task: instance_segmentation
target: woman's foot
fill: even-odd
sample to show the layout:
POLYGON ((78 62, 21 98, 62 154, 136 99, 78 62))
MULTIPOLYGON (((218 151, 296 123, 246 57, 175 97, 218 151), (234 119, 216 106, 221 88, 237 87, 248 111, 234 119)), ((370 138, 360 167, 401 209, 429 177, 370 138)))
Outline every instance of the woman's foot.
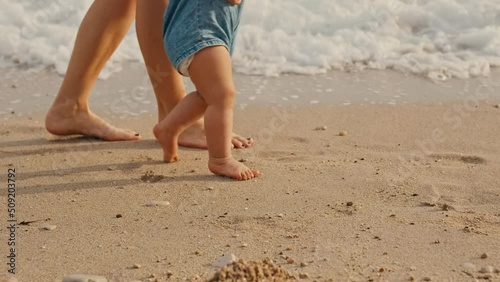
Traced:
MULTIPOLYGON (((192 148, 207 149, 207 143, 204 128, 204 124, 202 119, 187 129, 179 136, 178 141, 178 145, 180 146, 192 148)), ((234 133, 231 141, 234 148, 240 149, 247 148, 253 146, 254 142, 252 138, 244 138, 234 133)))
POLYGON ((117 128, 109 124, 87 109, 88 110, 81 110, 73 108, 69 109, 63 106, 53 105, 46 116, 45 125, 47 131, 53 134, 62 136, 73 135, 81 135, 93 137, 108 141, 130 141, 142 139, 138 133, 131 131, 117 128))
POLYGON ((232 157, 222 158, 213 158, 211 157, 208 164, 209 170, 213 173, 218 175, 225 176, 238 180, 249 180, 259 176, 260 172, 257 170, 251 169, 244 165, 243 163, 239 162, 232 157))

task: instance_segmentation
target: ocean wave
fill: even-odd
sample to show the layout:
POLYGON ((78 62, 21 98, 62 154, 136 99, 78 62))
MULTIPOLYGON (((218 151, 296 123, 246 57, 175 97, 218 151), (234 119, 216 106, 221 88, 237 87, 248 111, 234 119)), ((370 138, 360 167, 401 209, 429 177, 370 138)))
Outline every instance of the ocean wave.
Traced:
MULTIPOLYGON (((349 71, 368 69, 391 69, 421 75, 440 80, 488 75, 492 67, 500 66, 500 2, 495 0, 319 0, 312 2, 308 0, 247 0, 239 30, 234 57, 234 69, 241 73, 275 76, 285 73, 314 74, 324 73, 332 69, 349 71)), ((60 75, 65 73, 79 25, 92 1, 47 0, 0 0, 0 32, 5 35, 0 41, 0 58, 4 67, 23 65, 32 68, 54 68, 60 75)), ((104 79, 121 70, 123 61, 142 61, 133 25, 124 41, 103 70, 100 77, 104 79)))

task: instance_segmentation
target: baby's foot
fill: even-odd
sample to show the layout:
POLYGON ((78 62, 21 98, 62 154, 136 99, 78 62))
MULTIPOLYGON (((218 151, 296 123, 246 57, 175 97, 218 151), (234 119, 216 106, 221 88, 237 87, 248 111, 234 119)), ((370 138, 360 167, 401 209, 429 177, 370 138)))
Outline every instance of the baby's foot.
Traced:
POLYGON ((226 158, 210 158, 208 166, 210 171, 215 174, 229 177, 238 180, 247 180, 252 179, 259 176, 260 172, 257 170, 251 169, 246 166, 242 163, 239 162, 232 157, 226 158))
POLYGON ((45 123, 46 128, 50 133, 61 136, 72 135, 81 135, 95 137, 107 141, 123 141, 138 140, 142 138, 136 133, 132 131, 117 128, 109 124, 88 110, 76 110, 66 107, 57 105, 53 105, 46 116, 45 123))
POLYGON ((178 155, 178 136, 170 133, 163 123, 159 123, 154 127, 153 132, 163 149, 163 160, 167 163, 175 162, 179 160, 178 155))

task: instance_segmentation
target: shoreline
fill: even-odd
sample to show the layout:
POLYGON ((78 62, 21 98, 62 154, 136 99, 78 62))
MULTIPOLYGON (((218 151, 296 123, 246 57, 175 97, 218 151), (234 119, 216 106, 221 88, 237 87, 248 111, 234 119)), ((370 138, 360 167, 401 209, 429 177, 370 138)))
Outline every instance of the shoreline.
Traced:
MULTIPOLYGON (((279 107, 325 104, 342 106, 347 105, 398 105, 412 103, 435 104, 455 102, 472 103, 489 101, 496 103, 500 101, 500 69, 494 69, 490 77, 481 77, 464 80, 454 79, 449 81, 437 83, 425 78, 390 70, 380 71, 369 70, 351 73, 338 71, 332 71, 326 74, 310 76, 289 74, 278 77, 269 77, 235 74, 235 82, 237 93, 236 107, 243 108, 254 105, 273 105, 279 107)), ((156 104, 149 80, 142 66, 137 63, 131 63, 122 71, 105 80, 98 80, 90 97, 90 106, 96 113, 125 118, 129 116, 137 116, 156 113, 156 104)), ((47 111, 55 97, 62 80, 61 76, 49 71, 40 71, 0 70, 0 120, 6 121, 12 116, 20 116, 47 111)), ((195 89, 189 80, 185 78, 187 94, 195 89)))

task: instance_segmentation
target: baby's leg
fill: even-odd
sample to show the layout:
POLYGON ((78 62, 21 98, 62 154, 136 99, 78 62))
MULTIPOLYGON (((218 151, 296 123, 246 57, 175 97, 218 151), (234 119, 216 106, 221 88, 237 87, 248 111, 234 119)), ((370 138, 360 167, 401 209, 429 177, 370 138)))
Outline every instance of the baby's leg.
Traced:
POLYGON ((207 105, 201 96, 196 92, 192 92, 179 102, 167 116, 159 123, 153 129, 154 134, 162 146, 164 153, 164 161, 168 163, 178 161, 178 138, 182 132, 200 119, 203 115, 207 107, 207 105))
POLYGON ((189 68, 189 72, 192 80, 198 92, 204 100, 207 106, 205 113, 205 128, 209 154, 209 168, 213 173, 226 176, 240 180, 247 180, 255 177, 259 175, 258 171, 250 169, 243 164, 234 159, 231 154, 231 144, 233 120, 233 111, 235 96, 235 90, 232 75, 232 68, 230 56, 226 48, 222 46, 215 46, 203 49, 196 54, 189 68))

